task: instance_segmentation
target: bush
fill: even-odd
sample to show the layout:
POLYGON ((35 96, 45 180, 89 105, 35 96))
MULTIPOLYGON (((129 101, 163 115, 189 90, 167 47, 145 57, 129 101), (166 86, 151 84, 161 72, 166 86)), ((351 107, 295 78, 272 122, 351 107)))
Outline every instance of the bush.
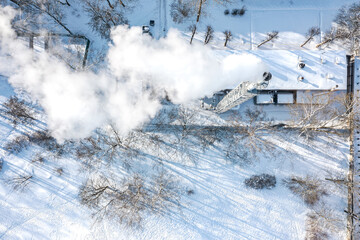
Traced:
POLYGON ((230 12, 227 8, 224 12, 224 15, 229 15, 230 12))
POLYGON ((64 171, 62 167, 57 168, 55 171, 60 177, 62 175, 64 171))
POLYGON ((34 111, 26 104, 24 100, 20 100, 16 97, 11 97, 3 104, 5 107, 4 113, 7 115, 14 125, 16 125, 20 123, 25 124, 31 124, 35 119, 34 115, 34 111))
POLYGON ((29 184, 33 179, 33 176, 29 174, 23 174, 12 178, 9 181, 8 179, 8 184, 10 184, 16 192, 17 191, 22 191, 26 189, 29 184))
POLYGON ((266 188, 267 189, 271 189, 275 187, 276 183, 276 177, 273 175, 266 174, 263 174, 259 175, 254 175, 249 178, 245 179, 244 184, 248 187, 256 189, 262 189, 266 188))
POLYGON ((20 135, 5 144, 5 149, 10 152, 8 153, 15 154, 19 153, 24 149, 26 149, 29 145, 30 144, 29 139, 26 135, 20 135))
POLYGON ((306 235, 305 239, 308 240, 317 240, 328 239, 329 236, 328 235, 320 225, 319 225, 317 216, 316 216, 313 214, 309 214, 307 215, 306 224, 306 235))
MULTIPOLYGON (((113 5, 113 9, 109 10, 109 7, 104 4, 103 5, 103 1, 95 0, 85 0, 84 2, 85 6, 85 10, 88 14, 90 18, 89 24, 92 29, 100 34, 102 38, 109 39, 110 37, 110 32, 112 27, 119 25, 128 24, 128 21, 125 15, 124 9, 119 2, 120 1, 115 1, 115 4, 113 5)), ((132 7, 127 6, 128 12, 132 7)))
POLYGON ((81 203, 94 210, 97 221, 101 221, 105 217, 112 219, 124 224, 128 227, 140 227, 144 216, 151 214, 163 214, 172 212, 172 208, 180 205, 180 189, 177 181, 174 180, 172 176, 164 173, 160 173, 152 178, 152 182, 148 183, 140 176, 136 174, 125 179, 121 183, 117 183, 103 176, 98 176, 90 178, 84 183, 80 189, 79 195, 81 203))
POLYGON ((185 20, 192 16, 194 12, 193 8, 190 2, 186 2, 181 0, 174 0, 172 4, 170 5, 171 11, 170 9, 170 14, 172 18, 175 23, 181 23, 185 20))
POLYGON ((243 16, 244 15, 246 11, 245 6, 243 6, 238 12, 239 17, 240 16, 243 16))
POLYGON ((3 160, 4 159, 0 158, 0 172, 1 172, 3 165, 3 160))
MULTIPOLYGON (((238 16, 236 15, 243 16, 245 14, 246 10, 245 6, 244 6, 240 9, 232 9, 231 15, 232 14, 234 16, 238 16)), ((223 13, 226 15, 227 15, 225 12, 223 13)), ((229 10, 224 10, 227 11, 229 10)))
POLYGON ((57 143, 56 139, 50 135, 51 134, 47 131, 37 131, 32 134, 29 137, 30 142, 31 142, 47 150, 55 153, 59 155, 62 155, 64 152, 63 146, 57 143))
POLYGON ((234 16, 238 15, 238 14, 240 11, 240 9, 232 9, 231 15, 232 14, 234 16))
POLYGON ((286 179, 283 180, 285 186, 289 188, 294 194, 299 196, 303 199, 305 203, 311 206, 315 205, 320 200, 321 196, 325 195, 327 194, 325 190, 321 185, 321 184, 320 180, 307 176, 304 178, 296 176, 293 176, 293 177, 286 179))

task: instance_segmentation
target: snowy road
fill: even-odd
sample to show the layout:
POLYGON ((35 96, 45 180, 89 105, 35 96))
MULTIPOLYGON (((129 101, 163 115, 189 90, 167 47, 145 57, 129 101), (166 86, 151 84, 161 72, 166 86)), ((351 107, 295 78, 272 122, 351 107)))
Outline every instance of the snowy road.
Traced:
MULTIPOLYGON (((357 186, 360 181, 360 129, 358 125, 359 120, 356 115, 354 121, 355 128, 353 132, 353 177, 354 187, 353 192, 353 211, 354 215, 353 220, 353 233, 354 239, 359 239, 360 235, 359 214, 360 216, 360 188, 357 186)), ((354 93, 355 101, 359 101, 360 99, 360 59, 356 57, 354 65, 354 78, 353 89, 354 93)), ((358 108, 355 112, 359 112, 358 108)))
POLYGON ((165 0, 158 0, 159 16, 159 27, 158 38, 165 37, 167 32, 167 1, 165 0))

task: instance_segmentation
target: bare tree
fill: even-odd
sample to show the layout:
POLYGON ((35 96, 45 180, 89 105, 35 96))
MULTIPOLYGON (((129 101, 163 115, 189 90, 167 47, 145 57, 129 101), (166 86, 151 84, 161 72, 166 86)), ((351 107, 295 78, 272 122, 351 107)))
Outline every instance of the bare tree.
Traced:
POLYGON ((175 23, 182 23, 189 18, 194 15, 194 9, 191 1, 183 0, 173 0, 172 4, 170 6, 170 14, 172 18, 175 23))
POLYGON ((195 122, 196 113, 194 110, 190 110, 190 109, 183 106, 181 106, 178 108, 178 112, 176 117, 175 115, 176 121, 179 125, 182 131, 181 135, 182 137, 183 138, 189 135, 189 133, 193 130, 193 126, 195 122))
POLYGON ((16 137, 10 141, 7 142, 4 147, 9 153, 14 154, 20 153, 20 152, 28 147, 30 143, 28 136, 24 135, 21 135, 16 137))
POLYGON ((206 29, 205 37, 204 39, 204 43, 205 45, 209 43, 213 38, 214 29, 213 31, 213 29, 209 24, 206 29))
POLYGON ((321 239, 327 239, 331 233, 335 233, 345 228, 343 221, 343 217, 327 206, 323 203, 319 206, 314 208, 311 212, 307 214, 306 227, 306 240, 321 239))
POLYGON ((225 130, 223 138, 227 140, 227 145, 225 153, 228 160, 236 164, 245 165, 253 163, 259 153, 274 155, 276 153, 274 144, 268 139, 268 136, 275 136, 275 132, 273 126, 273 120, 267 117, 265 113, 258 109, 246 109, 243 115, 241 115, 234 113, 231 117, 228 126, 225 130))
POLYGON ((229 40, 230 41, 232 37, 232 35, 231 31, 227 30, 225 32, 224 30, 225 40, 224 47, 226 47, 229 40))
POLYGON ((85 0, 85 10, 89 13, 90 17, 90 21, 89 23, 93 30, 97 32, 104 38, 109 39, 110 35, 110 31, 111 27, 129 23, 125 16, 123 9, 119 7, 120 2, 116 2, 112 4, 112 3, 108 1, 108 6, 104 6, 102 1, 98 0, 85 0))
POLYGON ((63 5, 69 6, 70 7, 71 6, 69 2, 67 1, 69 0, 65 0, 65 3, 59 0, 58 1, 59 3, 63 5))
POLYGON ((297 104, 289 105, 292 121, 291 126, 298 128, 300 132, 299 136, 305 136, 307 140, 312 137, 315 133, 324 132, 334 132, 333 129, 349 129, 351 119, 358 114, 358 102, 351 98, 348 94, 329 91, 315 94, 309 93, 304 96, 297 104))
POLYGON ((171 208, 180 206, 180 197, 181 190, 179 186, 179 182, 171 175, 166 173, 165 171, 161 171, 161 172, 153 176, 152 183, 151 182, 152 187, 151 206, 153 211, 161 214, 165 214, 171 208))
POLYGON ((322 46, 335 40, 339 40, 346 44, 350 44, 350 48, 349 50, 357 52, 359 51, 360 35, 360 21, 359 17, 360 11, 360 3, 355 3, 349 6, 343 6, 338 12, 334 20, 336 24, 327 32, 325 36, 323 41, 316 46, 317 48, 322 46))
POLYGON ((304 47, 306 44, 312 40, 313 40, 314 37, 320 35, 320 28, 318 27, 311 27, 306 34, 307 40, 299 47, 304 47))
POLYGON ((274 31, 267 33, 267 38, 258 45, 257 47, 259 47, 263 45, 268 42, 278 38, 278 36, 279 32, 277 31, 274 31))
POLYGON ((190 41, 190 44, 192 44, 193 39, 195 35, 197 28, 198 27, 194 24, 193 24, 189 26, 189 30, 193 33, 192 34, 190 41))
POLYGON ((104 217, 113 219, 130 227, 137 227, 141 226, 142 220, 144 215, 149 213, 162 214, 166 213, 174 205, 178 206, 180 196, 180 192, 177 183, 173 181, 171 177, 161 173, 161 174, 155 177, 151 184, 147 184, 143 178, 136 174, 124 179, 121 183, 117 183, 103 176, 94 176, 85 182, 80 189, 79 194, 81 203, 96 211, 93 213, 97 221, 101 221, 104 217))
POLYGON ((336 17, 335 18, 337 33, 339 39, 345 42, 349 42, 350 44, 350 50, 353 51, 357 52, 359 50, 360 36, 360 17, 359 19, 360 11, 360 3, 355 3, 347 7, 345 6, 340 9, 336 17))
POLYGON ((60 6, 64 5, 57 0, 46 0, 48 1, 40 0, 9 0, 13 3, 22 11, 23 17, 19 19, 18 26, 27 28, 27 30, 34 31, 38 30, 42 28, 52 29, 54 27, 50 24, 54 23, 59 26, 72 36, 73 32, 63 23, 65 16, 60 6), (38 21, 41 17, 42 21, 38 21), (23 22, 22 19, 27 19, 23 22), (41 25, 38 23, 42 23, 41 25))
MULTIPOLYGON (((203 13, 204 9, 204 4, 212 1, 210 0, 194 0, 192 1, 197 2, 197 15, 196 22, 199 22, 200 18, 203 13)), ((230 2, 230 0, 214 0, 216 3, 224 5, 223 4, 230 2)))
POLYGON ((267 117, 266 113, 258 109, 251 109, 247 108, 243 116, 237 116, 234 114, 231 118, 230 125, 234 130, 244 141, 245 146, 254 152, 261 152, 265 150, 270 150, 273 148, 273 144, 264 137, 274 133, 273 125, 274 125, 273 119, 267 117))
POLYGON ((116 161, 121 161, 124 167, 130 168, 132 160, 139 156, 139 152, 136 146, 139 140, 138 136, 139 132, 133 131, 126 135, 121 135, 118 131, 114 125, 110 125, 106 128, 102 129, 98 129, 93 136, 87 138, 82 140, 79 144, 76 149, 76 154, 78 158, 82 159, 85 166, 91 168, 97 167, 96 164, 102 164, 104 160, 106 163, 110 164, 116 161))
POLYGON ((322 42, 316 45, 316 48, 318 48, 324 45, 332 42, 338 39, 348 39, 350 35, 346 28, 340 27, 333 27, 328 31, 326 32, 322 42))
POLYGON ((307 176, 305 178, 296 176, 292 176, 292 177, 283 180, 284 185, 290 189, 294 194, 300 197, 304 200, 304 202, 310 206, 314 206, 315 204, 319 202, 320 198, 324 195, 328 195, 324 187, 322 182, 320 180, 313 177, 307 176))
POLYGON ((306 233, 305 240, 325 240, 329 238, 329 236, 325 229, 322 228, 322 226, 319 226, 318 219, 316 215, 312 214, 307 214, 306 223, 306 233))
POLYGON ((23 124, 32 124, 35 119, 34 114, 34 110, 25 101, 13 96, 8 99, 3 105, 5 107, 4 112, 6 116, 10 119, 15 126, 20 123, 23 124))
POLYGON ((29 184, 33 178, 33 176, 29 174, 23 174, 12 178, 13 179, 8 180, 8 182, 11 186, 12 184, 13 189, 17 191, 21 191, 25 190, 25 189, 29 184))

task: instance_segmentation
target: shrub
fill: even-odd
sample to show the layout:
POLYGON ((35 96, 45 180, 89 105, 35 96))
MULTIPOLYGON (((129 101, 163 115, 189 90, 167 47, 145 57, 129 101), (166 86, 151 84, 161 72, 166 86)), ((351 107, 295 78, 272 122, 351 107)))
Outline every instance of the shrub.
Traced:
POLYGON ((16 97, 11 97, 3 104, 5 107, 4 113, 7 115, 14 125, 16 125, 20 123, 25 124, 31 124, 35 119, 33 110, 26 104, 24 100, 20 100, 16 97))
POLYGON ((264 189, 264 188, 268 189, 272 189, 276 184, 276 177, 273 175, 266 174, 262 174, 260 175, 254 175, 249 178, 245 179, 244 184, 248 187, 256 189, 264 189))
POLYGON ((320 225, 318 222, 318 218, 316 215, 312 214, 307 214, 306 225, 306 235, 305 239, 308 240, 321 240, 328 239, 329 236, 328 235, 320 225))
POLYGON ((58 155, 62 155, 64 151, 63 148, 63 146, 57 143, 56 139, 50 135, 49 131, 37 131, 32 134, 29 137, 30 142, 31 142, 47 150, 52 152, 56 152, 58 155))
POLYGON ((327 194, 325 190, 321 185, 321 184, 320 180, 314 178, 309 176, 307 176, 304 178, 296 176, 292 176, 292 177, 283 180, 284 185, 290 189, 295 195, 297 195, 303 199, 305 203, 311 206, 315 205, 320 199, 321 197, 322 196, 327 194))
POLYGON ((20 175, 16 176, 18 177, 14 177, 7 182, 12 186, 15 191, 23 191, 29 184, 32 181, 33 177, 32 175, 28 174, 24 174, 20 175))
POLYGON ((87 180, 80 189, 79 195, 81 203, 96 211, 94 215, 99 222, 105 217, 112 219, 124 224, 128 227, 140 227, 144 216, 151 214, 163 214, 171 212, 171 208, 175 206, 179 206, 180 192, 177 181, 174 181, 171 175, 161 173, 153 177, 152 181, 148 183, 140 176, 136 174, 125 179, 121 183, 117 183, 112 180, 102 176, 93 177, 87 180))
POLYGON ((61 176, 62 175, 64 171, 62 167, 60 167, 55 170, 58 175, 61 176))
POLYGON ((229 15, 230 12, 227 8, 224 12, 224 15, 229 15))
POLYGON ((194 14, 194 10, 190 2, 188 2, 180 0, 174 0, 172 4, 170 5, 171 11, 170 9, 170 14, 172 18, 175 23, 181 23, 183 22, 194 14))
POLYGON ((38 154, 36 155, 35 156, 32 160, 32 163, 36 163, 43 164, 45 162, 45 158, 42 156, 38 154))
POLYGON ((240 16, 243 16, 245 14, 246 10, 245 6, 243 6, 238 12, 239 17, 240 16))
MULTIPOLYGON (((243 16, 245 14, 246 10, 245 6, 244 6, 240 9, 232 9, 232 10, 231 14, 234 16, 238 16, 236 15, 243 16)), ((226 15, 227 15, 225 12, 223 13, 226 15)), ((224 10, 227 11, 229 10, 224 10)))
POLYGON ((28 136, 24 135, 20 135, 5 144, 5 149, 10 152, 8 153, 15 154, 20 153, 22 150, 28 147, 30 143, 29 140, 28 136))
POLYGON ((2 158, 0 158, 0 173, 1 171, 3 166, 3 162, 4 162, 2 158))
POLYGON ((187 189, 187 195, 190 195, 188 196, 195 194, 195 191, 193 189, 189 189, 188 191, 187 189))
POLYGON ((232 14, 234 16, 238 15, 240 11, 240 9, 232 9, 231 15, 232 14))

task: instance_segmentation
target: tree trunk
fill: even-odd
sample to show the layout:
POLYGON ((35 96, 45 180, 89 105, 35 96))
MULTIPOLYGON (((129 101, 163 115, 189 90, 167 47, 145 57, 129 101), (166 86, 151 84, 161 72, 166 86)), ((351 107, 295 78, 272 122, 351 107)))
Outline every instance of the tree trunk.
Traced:
POLYGON ((29 40, 29 48, 32 49, 34 48, 34 43, 33 45, 34 37, 33 35, 30 35, 29 40))
POLYGON ((110 8, 113 9, 114 9, 114 8, 110 2, 111 1, 107 0, 107 2, 110 8))
POLYGON ((330 42, 334 40, 335 39, 328 39, 316 45, 316 48, 318 48, 325 44, 330 42))
POLYGON ((227 36, 224 44, 224 48, 225 47, 227 46, 228 38, 227 36))
POLYGON ((313 39, 313 36, 309 37, 300 47, 304 47, 309 41, 313 39))
POLYGON ((50 38, 48 34, 45 36, 44 45, 44 49, 47 51, 49 48, 49 42, 50 38))
POLYGON ((124 8, 125 6, 125 5, 122 0, 119 0, 119 2, 124 8))
POLYGON ((196 25, 195 28, 192 32, 191 41, 190 39, 190 44, 192 44, 193 39, 196 32, 196 25))
POLYGON ((199 6, 197 15, 197 19, 196 22, 199 22, 200 17, 202 8, 203 2, 205 2, 205 0, 199 0, 199 6))
POLYGON ((85 68, 88 55, 88 53, 90 45, 90 40, 88 39, 86 39, 86 45, 85 52, 83 60, 82 67, 85 68))
POLYGON ((272 38, 270 38, 266 40, 261 43, 257 46, 258 48, 268 42, 272 40, 272 38))

